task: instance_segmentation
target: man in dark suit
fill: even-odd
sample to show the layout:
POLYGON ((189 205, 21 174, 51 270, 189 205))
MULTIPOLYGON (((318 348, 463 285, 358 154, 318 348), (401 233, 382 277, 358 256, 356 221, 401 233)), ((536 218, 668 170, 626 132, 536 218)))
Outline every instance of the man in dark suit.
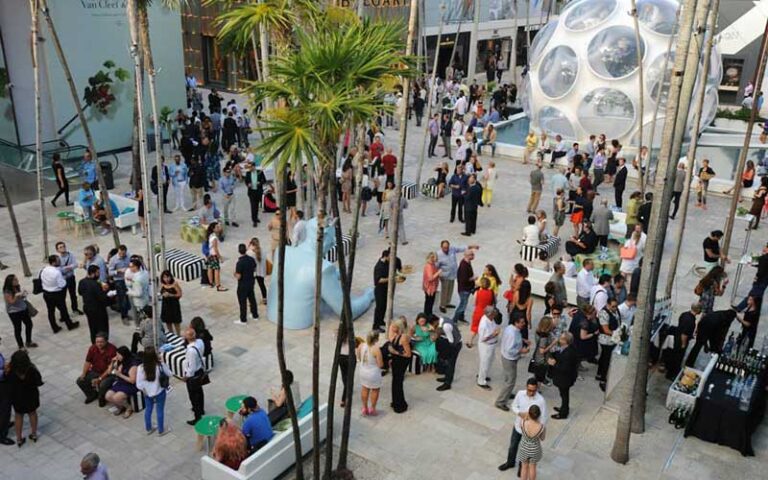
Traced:
POLYGON ((483 206, 482 197, 482 187, 478 184, 475 173, 469 176, 468 185, 469 185, 465 194, 464 204, 465 222, 465 231, 461 234, 465 236, 470 236, 476 233, 478 207, 483 206))
POLYGON ((623 202, 623 193, 626 187, 627 173, 628 173, 627 168, 625 165, 626 161, 624 158, 618 158, 618 163, 617 172, 614 178, 613 184, 615 192, 615 205, 620 208, 622 208, 623 202))
MULTIPOLYGON (((170 177, 168 167, 165 163, 165 157, 162 157, 162 161, 161 165, 162 171, 162 189, 164 213, 172 213, 168 208, 167 194, 170 186, 170 177)), ((150 188, 155 195, 158 195, 158 176, 157 165, 153 165, 151 172, 151 181, 150 188)))
POLYGON ((553 353, 553 358, 548 360, 550 367, 550 375, 554 384, 558 388, 561 398, 561 407, 556 407, 553 409, 559 413, 552 415, 552 419, 566 419, 569 414, 569 390, 575 382, 577 378, 579 361, 577 352, 573 345, 573 335, 569 332, 564 332, 560 337, 558 341, 561 351, 553 353))
POLYGON ((78 292, 83 300, 83 309, 87 319, 90 332, 91 342, 95 344, 96 334, 100 332, 109 333, 109 326, 107 308, 110 303, 110 298, 106 295, 109 288, 108 284, 99 282, 100 268, 98 265, 90 265, 87 270, 87 276, 79 281, 78 292))
POLYGON ((639 207, 638 214, 638 219, 641 225, 642 225, 643 233, 648 233, 648 227, 650 219, 653 198, 653 194, 649 192, 645 194, 645 202, 639 207))
POLYGON ((240 140, 239 135, 239 129, 233 111, 229 110, 227 116, 223 122, 222 133, 222 147, 225 152, 228 151, 230 146, 239 144, 240 140))

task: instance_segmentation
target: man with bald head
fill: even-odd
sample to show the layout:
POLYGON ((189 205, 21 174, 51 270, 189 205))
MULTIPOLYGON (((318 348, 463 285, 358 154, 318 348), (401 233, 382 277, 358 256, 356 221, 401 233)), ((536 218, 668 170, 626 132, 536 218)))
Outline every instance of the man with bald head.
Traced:
POLYGON ((204 373, 204 364, 203 360, 204 344, 202 340, 197 338, 195 330, 191 328, 184 329, 184 337, 187 343, 184 364, 184 376, 183 380, 186 382, 187 390, 194 414, 194 418, 186 422, 193 427, 204 414, 204 393, 202 384, 198 380, 200 376, 204 373))

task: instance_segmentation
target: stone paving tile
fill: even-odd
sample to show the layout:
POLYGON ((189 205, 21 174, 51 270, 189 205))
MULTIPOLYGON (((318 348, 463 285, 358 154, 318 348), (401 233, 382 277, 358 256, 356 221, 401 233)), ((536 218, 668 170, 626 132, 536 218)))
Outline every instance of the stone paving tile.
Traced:
MULTIPOLYGON (((37 444, 0 449, 0 479, 79 479, 77 468, 80 457, 89 451, 98 451, 116 479, 199 479, 199 458, 192 429, 183 423, 191 416, 184 385, 175 380, 167 402, 166 421, 174 430, 163 438, 144 436, 142 414, 124 421, 93 405, 85 406, 73 380, 79 375, 88 340, 85 328, 52 336, 43 312, 35 320, 34 337, 41 347, 31 353, 46 383, 41 389, 40 440, 37 444)), ((477 363, 477 351, 465 349, 460 354, 454 387, 450 392, 435 392, 434 374, 407 375, 405 387, 410 410, 399 416, 387 409, 391 396, 390 377, 386 377, 380 400, 381 417, 372 419, 359 416, 359 386, 355 390, 350 461, 361 479, 418 479, 427 475, 450 479, 489 479, 514 477, 495 469, 505 458, 513 417, 492 407, 502 375, 499 360, 494 361, 492 372, 494 391, 484 392, 474 385, 477 363)), ((618 467, 609 458, 616 413, 601 408, 603 400, 589 369, 571 391, 573 416, 566 422, 550 421, 539 477, 562 479, 606 478, 619 479, 763 478, 761 467, 768 459, 768 436, 763 426, 754 436, 757 458, 743 458, 738 452, 690 438, 680 442, 667 469, 663 469, 673 450, 678 432, 668 425, 663 405, 667 384, 660 375, 651 375, 647 434, 632 436, 630 464, 618 467)), ((232 229, 223 245, 222 279, 229 292, 219 293, 201 289, 197 283, 183 284, 182 308, 185 322, 197 314, 204 318, 213 334, 216 363, 212 384, 206 388, 206 411, 222 414, 224 401, 233 394, 250 393, 264 400, 279 380, 275 349, 275 325, 266 320, 265 307, 259 306, 261 320, 240 328, 231 324, 237 313, 232 275, 237 244, 255 235, 268 245, 268 236, 263 226, 232 229), (227 352, 232 348, 245 350, 239 357, 227 352)), ((502 156, 496 159, 499 175, 493 208, 480 211, 477 236, 470 242, 482 245, 475 262, 476 271, 488 262, 496 265, 505 284, 513 264, 519 260, 516 243, 526 219, 519 206, 527 200, 529 167, 502 156)), ((419 271, 426 255, 445 238, 458 245, 466 243, 461 223, 448 224, 450 200, 415 199, 404 215, 410 245, 398 248, 403 263, 414 265, 417 272, 398 288, 394 314, 411 317, 423 307, 419 271)), ((701 242, 708 231, 722 227, 728 200, 713 196, 708 213, 692 209, 673 300, 679 312, 694 299, 691 276, 685 274, 700 258, 701 242)), ((372 269, 380 251, 388 246, 385 238, 377 234, 378 220, 372 203, 367 217, 361 219, 361 237, 352 292, 370 287, 372 269)), ((286 356, 300 386, 303 399, 311 394, 311 330, 286 332, 286 356)), ((42 254, 38 203, 31 202, 16 206, 32 268, 37 270, 42 254)), ((331 313, 324 311, 321 338, 321 398, 326 399, 336 323, 331 313)), ((47 212, 53 239, 65 238, 78 257, 86 244, 97 242, 105 255, 111 237, 77 238, 60 228, 51 211, 47 212)), ((167 245, 198 254, 199 246, 181 242, 177 233, 184 214, 166 216, 167 245)), ((410 129, 405 178, 414 180, 423 130, 410 129)), ((0 230, 8 272, 20 272, 11 230, 0 230)), ((117 345, 129 344, 133 329, 112 318, 112 339, 117 345)), ((133 252, 143 252, 144 244, 140 236, 122 232, 121 238, 133 252)), ((8 355, 12 339, 9 321, 0 321, 0 335, 7 340, 2 351, 8 355)), ((361 336, 370 328, 373 308, 355 322, 361 336)), ((237 210, 239 220, 248 218, 245 192, 240 188, 237 210)), ((542 389, 550 409, 560 402, 555 388, 542 389)), ((734 248, 740 250, 745 235, 742 229, 734 231, 734 248)), ((429 177, 439 159, 425 161, 423 180, 429 177)), ((752 237, 752 250, 767 237, 760 229, 752 237)), ((118 194, 126 183, 126 170, 117 171, 118 194)), ((551 198, 547 184, 541 207, 550 210, 551 198)), ((518 384, 527 378, 525 362, 519 363, 518 384)), ((385 143, 393 146, 397 136, 387 130, 385 143)), ((543 304, 535 300, 534 319, 542 314, 543 304)), ((340 435, 341 413, 337 410, 335 439, 340 435)), ((729 295, 717 299, 717 308, 728 306, 729 295)), ((667 237, 665 251, 672 250, 674 234, 667 237)), ((601 186, 600 193, 612 197, 611 186, 601 186)), ((746 285, 753 273, 747 268, 742 285, 746 285)), ((42 299, 34 296, 33 303, 43 311, 42 299)), ((343 214, 344 229, 349 227, 349 216, 343 214)), ((661 286, 668 272, 661 270, 661 286)), ((286 299, 292 299, 289 282, 286 299)), ((567 224, 562 235, 571 232, 567 224)))

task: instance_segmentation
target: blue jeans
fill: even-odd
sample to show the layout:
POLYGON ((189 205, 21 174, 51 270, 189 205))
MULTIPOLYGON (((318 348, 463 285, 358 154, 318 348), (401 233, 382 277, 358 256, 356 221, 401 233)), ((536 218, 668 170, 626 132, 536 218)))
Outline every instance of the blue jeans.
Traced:
POLYGON ((458 291, 459 295, 460 301, 453 318, 454 323, 460 320, 465 320, 465 312, 468 302, 469 297, 472 293, 469 291, 458 291))
POLYGON ((166 390, 162 390, 161 393, 154 397, 145 397, 146 402, 145 415, 144 413, 145 429, 149 432, 152 428, 152 413, 156 404, 157 407, 157 417, 158 433, 164 433, 164 409, 166 397, 166 390))
POLYGON ((115 287, 117 294, 116 298, 117 306, 122 318, 128 317, 128 313, 131 309, 131 305, 127 295, 127 290, 125 280, 119 279, 115 279, 115 287))

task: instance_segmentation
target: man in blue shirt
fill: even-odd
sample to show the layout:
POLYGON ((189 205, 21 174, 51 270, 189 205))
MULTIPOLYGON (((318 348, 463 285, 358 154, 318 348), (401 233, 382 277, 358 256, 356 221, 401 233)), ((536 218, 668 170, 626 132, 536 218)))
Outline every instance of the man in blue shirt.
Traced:
POLYGON ((455 172, 451 177, 449 181, 449 187, 451 190, 451 197, 452 201, 451 206, 450 222, 454 223, 457 208, 458 206, 458 213, 459 221, 463 223, 464 221, 464 196, 468 188, 468 178, 464 171, 464 166, 460 164, 456 166, 455 172))
POLYGON ((186 164, 181 162, 181 155, 174 155, 174 162, 168 166, 168 170, 175 197, 175 205, 172 211, 175 212, 180 208, 184 211, 188 210, 184 203, 185 197, 185 193, 187 189, 188 179, 188 168, 186 164))
POLYGON ((223 176, 220 180, 219 183, 222 193, 222 212, 225 225, 230 225, 230 219, 232 226, 239 227, 239 224, 235 221, 236 203, 236 199, 234 192, 237 180, 231 173, 231 169, 224 169, 223 176))
POLYGON ((89 182, 84 181, 78 197, 78 202, 82 209, 84 218, 86 219, 90 219, 92 214, 92 209, 94 205, 95 201, 95 195, 93 191, 89 182))
POLYGON ((260 408, 255 398, 251 397, 246 397, 242 402, 242 406, 239 412, 241 416, 245 417, 242 427, 242 432, 248 441, 250 453, 255 452, 269 442, 274 435, 267 412, 260 408))
POLYGON ((81 167, 80 172, 83 182, 87 182, 88 184, 93 185, 96 183, 96 168, 95 163, 92 158, 90 151, 86 150, 84 154, 83 161, 81 167))

